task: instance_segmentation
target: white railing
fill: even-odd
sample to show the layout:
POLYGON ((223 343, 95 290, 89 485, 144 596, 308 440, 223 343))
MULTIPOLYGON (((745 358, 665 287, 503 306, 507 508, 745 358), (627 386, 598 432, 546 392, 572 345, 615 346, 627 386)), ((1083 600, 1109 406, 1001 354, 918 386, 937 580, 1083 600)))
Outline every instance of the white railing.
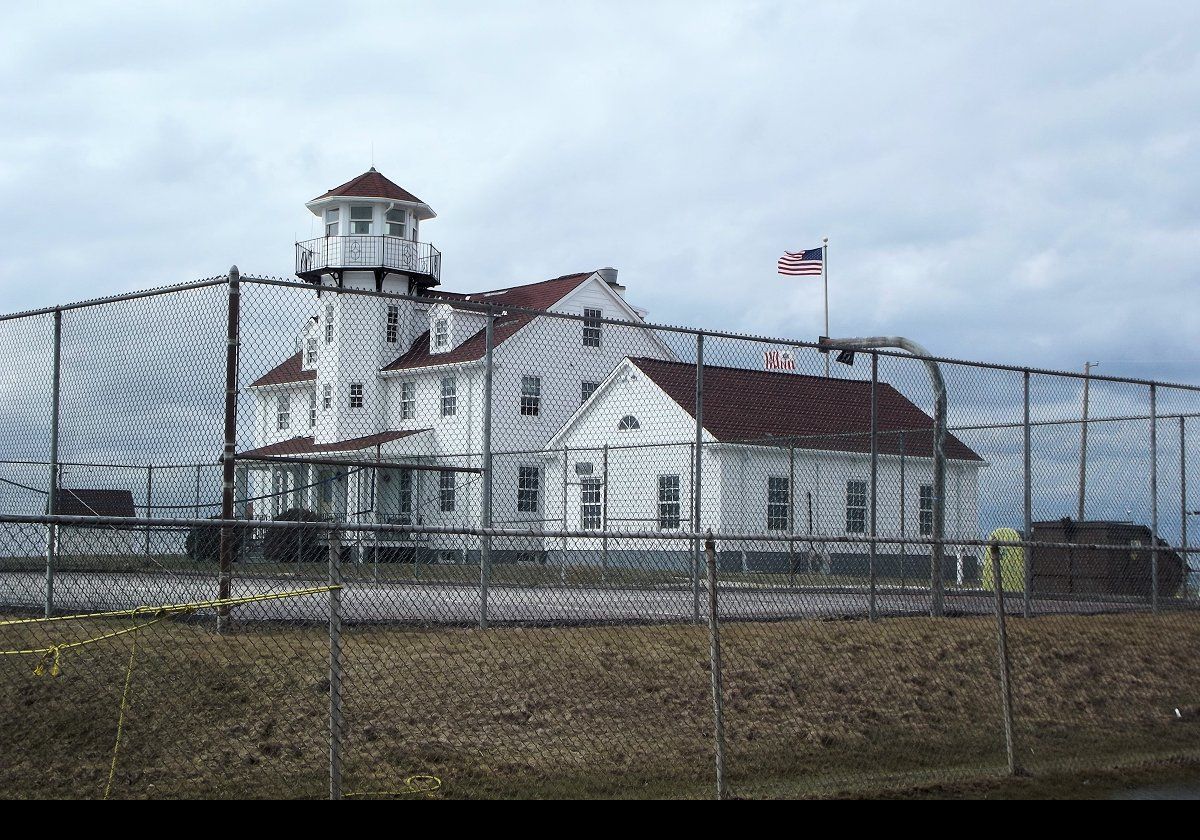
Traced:
POLYGON ((440 282, 440 252, 430 244, 391 236, 361 235, 329 236, 296 243, 295 262, 296 274, 306 279, 327 270, 364 269, 383 269, 430 278, 435 284, 440 282))

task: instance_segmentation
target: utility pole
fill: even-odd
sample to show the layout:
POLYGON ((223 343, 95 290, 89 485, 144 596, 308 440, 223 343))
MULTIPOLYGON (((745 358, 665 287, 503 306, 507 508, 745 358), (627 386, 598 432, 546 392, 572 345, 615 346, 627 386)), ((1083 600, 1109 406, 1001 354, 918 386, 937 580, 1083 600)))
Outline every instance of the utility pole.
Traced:
POLYGON ((1088 428, 1090 371, 1101 363, 1087 361, 1084 366, 1083 405, 1082 410, 1081 445, 1077 521, 1082 523, 1085 519, 1086 479, 1087 442, 1088 428))

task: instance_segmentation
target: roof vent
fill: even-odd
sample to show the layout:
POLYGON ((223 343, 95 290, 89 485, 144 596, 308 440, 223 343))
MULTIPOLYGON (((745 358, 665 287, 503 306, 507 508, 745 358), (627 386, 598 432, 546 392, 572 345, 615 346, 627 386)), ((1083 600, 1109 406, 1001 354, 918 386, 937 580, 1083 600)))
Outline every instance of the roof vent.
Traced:
POLYGON ((618 270, 611 267, 606 267, 598 270, 597 274, 608 284, 615 287, 620 286, 617 280, 618 274, 618 270))

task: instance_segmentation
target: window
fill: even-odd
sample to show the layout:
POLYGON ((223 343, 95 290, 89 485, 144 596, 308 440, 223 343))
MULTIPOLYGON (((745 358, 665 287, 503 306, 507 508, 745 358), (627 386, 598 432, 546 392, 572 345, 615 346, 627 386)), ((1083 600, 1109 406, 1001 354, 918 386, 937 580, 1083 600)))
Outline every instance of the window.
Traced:
POLYGON ((331 384, 324 384, 322 391, 322 404, 323 410, 328 410, 332 408, 332 396, 333 390, 331 384))
POLYGON ((866 527, 867 482, 860 480, 849 480, 846 485, 846 533, 865 533, 866 527))
POLYGON ((329 344, 333 342, 334 334, 334 309, 332 304, 326 306, 325 310, 324 339, 325 343, 329 344))
POLYGON ((350 209, 351 228, 350 233, 356 235, 370 235, 371 233, 373 210, 372 206, 352 206, 350 209))
POLYGON ((279 395, 277 398, 277 430, 284 430, 288 429, 290 424, 290 395, 279 395))
POLYGON ((789 479, 785 477, 768 477, 767 513, 767 530, 789 530, 790 510, 790 494, 789 479))
POLYGON ((415 398, 415 383, 410 381, 401 382, 401 392, 400 411, 402 420, 412 420, 415 416, 416 401, 415 398))
POLYGON ((352 382, 349 386, 349 408, 356 409, 362 408, 364 404, 363 382, 352 382))
POLYGON ((448 319, 440 318, 434 321, 433 344, 433 348, 436 350, 447 348, 449 343, 448 319))
POLYGON ((309 427, 311 428, 315 427, 317 419, 317 395, 315 389, 309 392, 309 427))
POLYGON ((640 424, 636 417, 628 415, 620 419, 617 429, 621 431, 627 431, 640 429, 640 424))
POLYGON ((680 527, 681 516, 680 499, 680 477, 676 475, 660 476, 658 480, 658 526, 660 530, 676 529, 680 527))
POLYGON ((456 379, 452 377, 446 377, 441 380, 441 414, 443 417, 455 415, 457 407, 456 384, 456 379))
POLYGON ((601 345, 601 319, 603 315, 602 310, 585 308, 584 310, 583 331, 583 346, 599 348, 601 345))
POLYGON ((540 377, 530 376, 523 376, 522 380, 520 404, 520 415, 537 416, 540 411, 541 381, 540 377))
POLYGON ((451 471, 443 471, 439 473, 439 499, 441 512, 452 512, 456 509, 455 486, 455 474, 451 471))
POLYGON ((535 466, 520 466, 518 470, 517 507, 519 512, 538 512, 540 482, 540 469, 535 466))
POLYGON ((602 481, 597 478, 585 478, 580 481, 581 495, 581 528, 586 529, 600 529, 602 525, 602 481))
POLYGON ((386 322, 386 339, 387 343, 394 344, 398 342, 399 334, 399 305, 390 305, 387 307, 386 322))
POLYGON ((305 364, 308 366, 312 366, 316 364, 317 356, 318 343, 316 338, 311 337, 307 339, 306 348, 305 364))
POLYGON ((589 399, 599 386, 599 383, 595 382, 589 382, 585 381, 581 383, 581 404, 585 402, 589 399))
POLYGON ((399 483, 397 493, 399 519, 403 525, 410 523, 413 505, 413 471, 409 469, 401 469, 399 475, 399 483))
POLYGON ((386 211, 386 222, 387 234, 390 236, 404 238, 406 234, 406 211, 402 209, 394 209, 386 211))
POLYGON ((921 536, 930 536, 933 532, 933 520, 934 504, 933 487, 929 485, 921 485, 919 489, 919 532, 921 536))
POLYGON ((339 232, 339 208, 331 208, 325 211, 325 236, 337 236, 339 232))

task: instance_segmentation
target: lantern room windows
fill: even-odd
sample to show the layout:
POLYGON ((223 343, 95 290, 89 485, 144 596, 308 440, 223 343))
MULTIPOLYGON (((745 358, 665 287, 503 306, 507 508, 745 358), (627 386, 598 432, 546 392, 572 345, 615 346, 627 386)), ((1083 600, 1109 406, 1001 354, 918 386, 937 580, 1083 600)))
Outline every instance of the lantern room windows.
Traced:
POLYGON ((373 208, 367 204, 360 206, 351 206, 350 211, 350 233, 353 235, 370 235, 372 231, 373 208))

